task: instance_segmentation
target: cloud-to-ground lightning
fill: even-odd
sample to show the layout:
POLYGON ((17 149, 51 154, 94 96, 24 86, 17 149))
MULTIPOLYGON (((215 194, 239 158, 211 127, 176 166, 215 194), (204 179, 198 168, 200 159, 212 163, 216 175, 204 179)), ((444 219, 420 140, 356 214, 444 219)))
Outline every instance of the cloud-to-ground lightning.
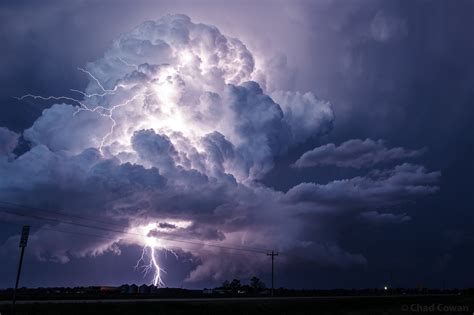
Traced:
POLYGON ((149 272, 153 272, 153 277, 152 284, 158 287, 162 287, 166 286, 161 277, 162 272, 165 272, 160 266, 157 261, 156 252, 156 247, 152 244, 147 244, 142 248, 142 253, 140 258, 135 266, 135 269, 143 269, 144 276, 147 276, 149 272))
MULTIPOLYGON (((139 269, 143 271, 145 277, 151 273, 153 274, 151 283, 158 287, 164 287, 165 284, 162 278, 162 274, 167 272, 159 265, 158 258, 159 251, 165 254, 168 252, 174 255, 177 260, 178 258, 177 253, 172 249, 166 247, 161 239, 157 236, 158 230, 162 232, 167 229, 160 228, 159 223, 148 223, 150 224, 137 226, 131 229, 138 235, 143 235, 142 240, 143 246, 141 255, 136 264, 135 269, 139 269)), ((186 223, 177 223, 187 227, 186 223)))
MULTIPOLYGON (((100 105, 92 107, 86 104, 85 100, 82 100, 67 96, 44 96, 29 94, 14 98, 19 100, 23 100, 27 98, 38 99, 46 101, 54 100, 55 101, 69 101, 79 105, 73 115, 74 116, 84 111, 92 112, 109 119, 112 123, 107 133, 100 138, 99 151, 103 154, 103 148, 107 140, 113 133, 118 123, 114 116, 114 112, 119 108, 129 104, 140 98, 144 98, 156 94, 158 98, 170 101, 170 96, 173 92, 171 86, 167 86, 163 89, 163 83, 160 82, 158 86, 145 86, 139 88, 139 92, 135 93, 120 103, 107 107, 100 105)), ((140 258, 135 266, 135 269, 142 269, 146 277, 149 273, 153 273, 152 284, 158 287, 164 287, 165 285, 161 275, 165 272, 158 262, 158 251, 171 252, 177 259, 177 255, 173 250, 164 248, 162 244, 158 244, 158 240, 156 236, 150 234, 151 230, 147 230, 148 235, 141 241, 144 243, 140 258)), ((102 83, 90 72, 79 67, 78 70, 88 75, 97 85, 101 91, 101 93, 88 94, 82 91, 71 89, 71 91, 81 94, 86 99, 97 97, 106 97, 118 93, 119 89, 125 89, 130 88, 123 84, 115 85, 113 89, 105 89, 102 83)), ((138 66, 129 64, 120 59, 124 63, 128 66, 132 66, 138 69, 138 66)))
MULTIPOLYGON (((121 246, 133 245, 138 259, 125 267, 143 272, 147 281, 158 287, 173 283, 171 268, 190 270, 184 282, 221 281, 230 275, 247 277, 268 267, 267 248, 287 253, 287 258, 308 255, 304 262, 343 266, 366 264, 366 258, 361 254, 345 250, 334 240, 308 223, 307 218, 326 224, 327 212, 364 222, 400 222, 408 220, 408 216, 389 213, 393 205, 436 192, 440 172, 430 172, 421 165, 378 163, 377 155, 389 155, 399 162, 414 154, 402 147, 391 149, 381 143, 369 143, 359 150, 364 141, 356 141, 338 156, 338 147, 321 151, 328 164, 347 168, 362 165, 356 177, 339 178, 321 184, 316 181, 289 183, 284 192, 275 188, 266 181, 272 169, 285 166, 275 161, 295 156, 301 146, 319 142, 332 129, 335 118, 331 103, 310 92, 287 90, 287 74, 292 72, 291 67, 278 59, 273 60, 271 51, 251 52, 239 39, 226 36, 213 26, 193 23, 188 16, 170 15, 155 21, 147 21, 116 39, 100 58, 77 70, 88 80, 85 88, 67 90, 54 96, 26 94, 16 99, 52 102, 22 134, 0 127, 0 178, 0 199, 27 200, 36 205, 50 205, 82 214, 97 214, 109 224, 120 223, 120 229, 78 223, 75 228, 96 230, 107 237, 107 241, 58 242, 52 233, 40 230, 36 233, 38 257, 65 263, 77 257, 95 256, 110 252, 121 256, 121 246), (221 248, 231 253, 245 249, 250 254, 234 259, 222 254, 221 248), (167 252, 179 258, 174 267, 168 267, 167 252), (28 151, 14 149, 22 139, 31 146, 28 151), (377 162, 377 169, 364 175, 364 170, 377 162)), ((43 220, 61 227, 72 223, 30 215, 31 220, 43 220)))

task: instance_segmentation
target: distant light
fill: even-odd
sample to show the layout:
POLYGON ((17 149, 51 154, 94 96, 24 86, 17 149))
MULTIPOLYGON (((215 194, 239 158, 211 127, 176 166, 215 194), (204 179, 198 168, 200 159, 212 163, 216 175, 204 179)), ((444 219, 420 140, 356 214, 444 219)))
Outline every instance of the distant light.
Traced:
POLYGON ((388 289, 388 287, 386 286, 384 286, 384 290, 387 291, 388 289))

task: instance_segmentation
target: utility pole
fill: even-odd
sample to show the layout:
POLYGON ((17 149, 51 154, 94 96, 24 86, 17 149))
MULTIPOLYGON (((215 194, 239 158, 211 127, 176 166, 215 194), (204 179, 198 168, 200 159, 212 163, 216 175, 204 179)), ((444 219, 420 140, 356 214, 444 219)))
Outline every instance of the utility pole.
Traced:
POLYGON ((278 252, 276 252, 272 251, 271 253, 267 253, 267 256, 271 256, 272 268, 272 273, 271 286, 272 284, 271 295, 273 298, 274 294, 274 257, 277 256, 278 256, 278 252))
POLYGON ((12 304, 12 314, 15 314, 16 293, 17 289, 18 289, 23 260, 25 248, 27 244, 29 233, 30 228, 28 225, 24 225, 22 229, 22 234, 20 240, 19 246, 21 249, 19 264, 16 279, 15 289, 14 290, 12 304))

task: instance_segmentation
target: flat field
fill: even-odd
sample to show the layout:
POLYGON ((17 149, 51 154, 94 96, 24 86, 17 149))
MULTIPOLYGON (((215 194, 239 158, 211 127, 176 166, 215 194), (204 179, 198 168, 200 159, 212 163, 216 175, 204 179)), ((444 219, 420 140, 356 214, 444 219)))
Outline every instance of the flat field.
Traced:
MULTIPOLYGON (((111 314, 138 314, 142 315, 161 314, 217 314, 230 315, 253 314, 351 314, 356 315, 387 314, 474 314, 474 297, 462 295, 442 296, 382 296, 360 297, 344 297, 264 298, 236 298, 178 299, 121 300, 30 301, 20 301, 16 308, 15 315, 53 315, 60 314, 75 315, 96 314, 100 315, 111 314)), ((11 314, 11 307, 6 300, 0 304, 0 315, 11 314)))

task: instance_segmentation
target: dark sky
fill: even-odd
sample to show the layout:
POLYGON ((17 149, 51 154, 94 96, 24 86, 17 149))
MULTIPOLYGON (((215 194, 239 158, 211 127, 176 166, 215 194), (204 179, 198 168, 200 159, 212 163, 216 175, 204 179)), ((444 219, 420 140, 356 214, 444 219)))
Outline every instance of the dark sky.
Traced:
MULTIPOLYGON (((472 39, 474 1, 333 1, 176 1, 3 1, 0 5, 0 41, 3 47, 0 62, 0 128, 0 200, 89 216, 109 218, 127 226, 172 218, 193 222, 191 226, 169 233, 183 239, 245 247, 276 248, 285 254, 277 258, 277 285, 299 288, 382 287, 393 273, 393 285, 411 287, 419 283, 429 287, 472 287, 471 267, 474 263, 473 198, 471 181, 474 175, 473 98, 474 71, 473 67, 474 43, 472 39), (168 48, 148 48, 144 43, 127 42, 131 30, 142 22, 177 13, 187 14, 193 22, 215 26, 227 39, 238 38, 246 47, 235 46, 243 63, 247 61, 246 48, 263 74, 253 73, 216 93, 233 112, 232 116, 204 107, 213 115, 222 115, 234 130, 228 132, 225 122, 214 130, 222 134, 205 137, 204 171, 196 165, 177 167, 179 146, 171 134, 136 129, 131 140, 135 161, 110 152, 100 155, 93 131, 103 132, 105 123, 65 121, 65 107, 41 114, 57 102, 12 98, 27 94, 78 97, 70 89, 100 92, 78 67, 86 67, 111 89, 118 78, 143 84, 142 77, 125 76, 113 60, 117 53, 135 62, 150 64, 168 48), (264 90, 244 82, 251 79, 257 81, 264 90), (121 37, 119 48, 111 48, 115 39, 121 37), (331 116, 323 111, 330 102, 331 116)), ((27 252, 22 283, 27 286, 114 284, 150 281, 133 268, 142 251, 133 241, 109 244, 84 235, 70 235, 58 241, 57 235, 35 229, 27 252)), ((160 254, 168 286, 200 287, 218 284, 224 279, 238 277, 246 280, 254 273, 268 282, 270 262, 265 256, 248 260, 244 253, 226 251, 209 253, 178 248, 177 256, 160 254)), ((16 235, 24 221, 12 215, 3 216, 0 231, 0 287, 12 287, 18 255, 16 235)), ((221 88, 216 78, 195 80, 207 90, 221 88)), ((65 230, 88 233, 77 227, 61 227, 65 230)), ((208 28, 204 36, 216 36, 215 28, 208 28)), ((144 39, 156 35, 140 28, 144 39)), ((29 219, 28 223, 45 227, 45 223, 29 219)), ((147 64, 141 74, 155 71, 147 64)), ((170 39, 178 41, 180 34, 170 33, 170 39)), ((49 223, 48 228, 58 228, 57 223, 49 223)))

